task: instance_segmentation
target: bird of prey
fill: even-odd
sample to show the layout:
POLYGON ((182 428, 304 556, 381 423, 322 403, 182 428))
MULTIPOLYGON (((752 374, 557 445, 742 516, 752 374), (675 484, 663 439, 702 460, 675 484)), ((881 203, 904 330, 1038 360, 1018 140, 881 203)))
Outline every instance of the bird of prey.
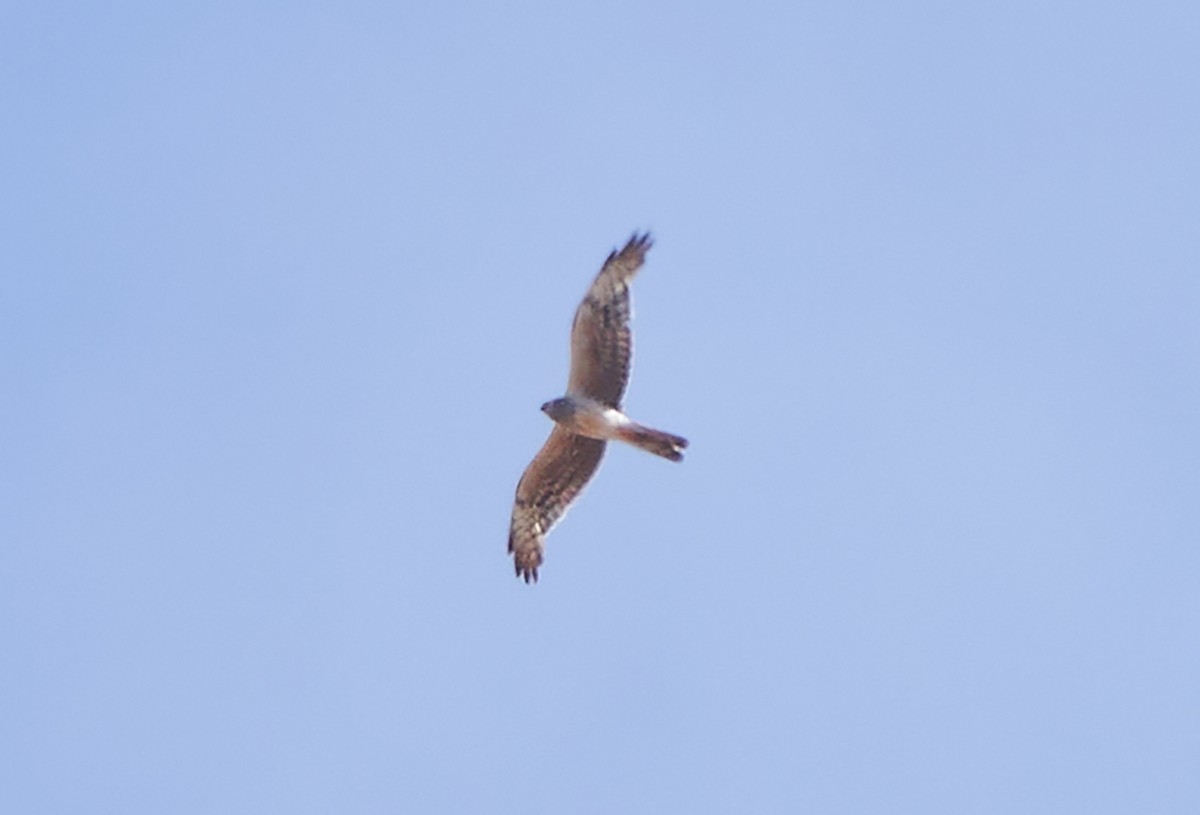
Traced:
POLYGON ((634 234, 620 251, 611 251, 576 312, 571 331, 571 361, 566 395, 543 404, 541 408, 555 423, 549 438, 526 469, 517 486, 508 543, 517 576, 536 583, 543 559, 544 539, 588 483, 600 464, 608 440, 620 440, 672 461, 681 461, 687 439, 636 423, 621 411, 621 401, 630 376, 632 350, 630 284, 642 265, 653 240, 648 234, 634 234))

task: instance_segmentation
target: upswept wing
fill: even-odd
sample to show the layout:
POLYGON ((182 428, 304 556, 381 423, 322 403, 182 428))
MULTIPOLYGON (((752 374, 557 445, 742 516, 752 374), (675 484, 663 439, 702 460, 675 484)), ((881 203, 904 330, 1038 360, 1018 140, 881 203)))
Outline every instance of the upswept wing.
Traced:
POLYGON ((544 537, 564 515, 598 468, 606 445, 605 441, 577 435, 556 425, 547 441, 526 469, 517 487, 511 522, 508 549, 513 555, 516 574, 528 582, 537 580, 538 568, 543 562, 544 537))
POLYGON ((646 254, 653 242, 649 234, 634 234, 620 251, 613 251, 608 257, 576 312, 571 333, 571 364, 567 392, 584 396, 618 409, 630 376, 632 349, 630 283, 644 262, 646 254))

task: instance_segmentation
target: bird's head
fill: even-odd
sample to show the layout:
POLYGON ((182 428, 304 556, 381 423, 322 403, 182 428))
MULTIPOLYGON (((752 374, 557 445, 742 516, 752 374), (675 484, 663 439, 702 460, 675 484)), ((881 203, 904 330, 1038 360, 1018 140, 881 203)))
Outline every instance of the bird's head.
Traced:
POLYGON ((550 418, 555 419, 565 418, 571 413, 571 405, 568 399, 562 398, 557 398, 544 403, 541 407, 542 412, 546 413, 550 418))

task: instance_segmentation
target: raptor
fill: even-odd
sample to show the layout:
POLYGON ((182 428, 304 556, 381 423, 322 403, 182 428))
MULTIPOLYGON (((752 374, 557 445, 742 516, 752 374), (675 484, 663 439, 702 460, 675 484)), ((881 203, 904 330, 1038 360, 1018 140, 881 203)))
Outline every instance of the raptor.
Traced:
POLYGON ((555 423, 549 438, 526 469, 517 486, 507 550, 513 555, 516 574, 527 582, 536 581, 543 558, 545 537, 571 506, 597 470, 609 440, 622 441, 669 460, 679 462, 688 443, 685 438, 639 424, 624 414, 621 404, 630 376, 632 348, 630 284, 644 263, 653 239, 647 234, 634 234, 621 250, 610 253, 577 310, 571 330, 571 361, 566 395, 544 403, 541 408, 555 423))

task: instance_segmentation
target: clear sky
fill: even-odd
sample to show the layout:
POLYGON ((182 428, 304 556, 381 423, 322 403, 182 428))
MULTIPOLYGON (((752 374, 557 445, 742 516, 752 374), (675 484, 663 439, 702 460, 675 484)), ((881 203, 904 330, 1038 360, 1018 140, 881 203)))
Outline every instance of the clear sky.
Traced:
POLYGON ((69 813, 1193 813, 1200 811, 1200 13, 1197 3, 14 3, 0 9, 0 233, 0 812, 69 813), (504 550, 515 482, 551 427, 537 407, 564 389, 570 316, 604 256, 640 228, 657 238, 634 290, 636 351, 628 412, 693 441, 682 465, 618 448, 549 543, 540 585, 518 582, 504 550))

